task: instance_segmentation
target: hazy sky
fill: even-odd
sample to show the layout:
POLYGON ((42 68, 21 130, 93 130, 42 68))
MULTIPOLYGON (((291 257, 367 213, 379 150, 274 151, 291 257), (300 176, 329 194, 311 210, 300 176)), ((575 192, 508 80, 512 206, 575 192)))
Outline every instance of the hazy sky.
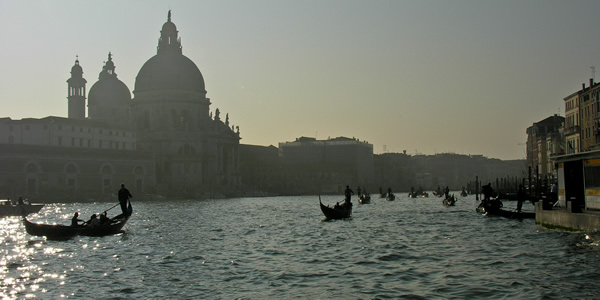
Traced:
POLYGON ((0 24, 2 28, 0 88, 1 117, 17 119, 67 115, 67 81, 77 54, 90 88, 97 80, 108 53, 112 52, 118 76, 133 92, 136 75, 143 64, 155 54, 161 28, 170 8, 182 42, 183 54, 195 62, 204 76, 212 112, 218 107, 223 116, 228 113, 231 124, 240 127, 241 143, 268 146, 305 136, 323 139, 345 136, 365 140, 374 145, 375 153, 387 152, 480 154, 491 158, 510 159, 525 158, 526 127, 554 114, 564 115, 564 97, 580 89, 592 76, 592 66, 600 67, 599 1, 502 0, 438 1, 267 0, 237 1, 24 1, 2 0, 0 4, 0 24))

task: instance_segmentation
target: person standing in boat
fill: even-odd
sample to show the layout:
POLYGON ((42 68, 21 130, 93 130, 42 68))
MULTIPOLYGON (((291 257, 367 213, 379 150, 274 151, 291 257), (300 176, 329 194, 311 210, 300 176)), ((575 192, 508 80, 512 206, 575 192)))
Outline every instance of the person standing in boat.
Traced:
POLYGON ((449 188, 447 185, 444 190, 445 198, 448 198, 449 196, 449 188))
POLYGON ((124 184, 121 184, 121 188, 118 192, 118 198, 123 214, 123 215, 127 215, 128 211, 127 206, 128 199, 133 197, 129 191, 125 186, 124 184))
POLYGON ((351 197, 354 193, 349 187, 349 185, 347 185, 345 192, 345 203, 343 204, 347 205, 350 204, 351 206, 351 197))
POLYGON ((519 185, 519 188, 517 192, 517 212, 521 212, 523 204, 523 203, 525 200, 526 196, 525 192, 523 188, 523 185, 519 185))

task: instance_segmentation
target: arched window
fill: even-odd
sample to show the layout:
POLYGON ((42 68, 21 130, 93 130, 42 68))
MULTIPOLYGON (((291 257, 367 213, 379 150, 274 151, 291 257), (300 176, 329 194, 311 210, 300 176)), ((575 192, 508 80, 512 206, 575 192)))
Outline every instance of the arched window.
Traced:
POLYGON ((134 169, 134 174, 137 175, 143 175, 143 168, 139 166, 134 169))
POLYGON ((75 165, 71 164, 67 165, 65 169, 65 173, 74 174, 72 173, 77 173, 77 169, 75 165))
POLYGON ((112 168, 109 166, 103 166, 101 172, 103 174, 112 174, 112 168))
POLYGON ((191 146, 188 144, 186 144, 182 146, 178 149, 178 155, 195 155, 195 149, 191 146))
POLYGON ((37 165, 33 163, 28 163, 30 164, 27 164, 26 168, 26 172, 31 173, 37 173, 38 171, 38 167, 37 165))

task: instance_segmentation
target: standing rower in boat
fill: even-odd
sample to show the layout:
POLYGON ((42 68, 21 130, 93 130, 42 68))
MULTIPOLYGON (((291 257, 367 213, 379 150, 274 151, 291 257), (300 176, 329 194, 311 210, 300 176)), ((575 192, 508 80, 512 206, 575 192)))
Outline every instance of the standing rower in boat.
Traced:
POLYGON ((347 185, 345 192, 345 201, 343 205, 346 209, 347 208, 351 207, 352 203, 351 202, 351 197, 354 193, 349 187, 349 185, 347 185))
POLYGON ((127 203, 128 199, 133 197, 129 191, 125 186, 124 184, 121 184, 121 188, 118 193, 118 200, 119 200, 123 215, 127 215, 128 214, 127 203))
POLYGON ((523 203, 525 201, 526 195, 524 189, 523 190, 523 185, 519 185, 519 188, 517 192, 517 212, 521 212, 523 203))

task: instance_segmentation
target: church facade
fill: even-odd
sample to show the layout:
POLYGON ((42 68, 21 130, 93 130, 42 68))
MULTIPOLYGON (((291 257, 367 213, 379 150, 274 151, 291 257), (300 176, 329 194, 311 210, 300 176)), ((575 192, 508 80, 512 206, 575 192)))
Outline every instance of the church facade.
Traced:
POLYGON ((138 193, 191 198, 215 197, 236 192, 241 186, 239 154, 240 128, 230 125, 228 114, 223 121, 218 108, 212 114, 202 74, 194 62, 182 54, 181 41, 169 10, 167 21, 162 26, 156 55, 150 58, 138 72, 133 92, 117 77, 115 64, 110 53, 98 77, 86 95, 87 80, 83 77, 83 70, 77 58, 68 81, 68 118, 52 117, 37 119, 12 120, 8 118, 0 119, 0 144, 15 145, 0 151, 0 160, 11 161, 15 157, 24 157, 22 148, 37 155, 22 158, 24 166, 12 163, 14 170, 0 170, 0 192, 5 191, 9 197, 16 193, 28 193, 32 199, 37 194, 54 190, 69 190, 74 197, 86 194, 112 194, 121 182, 129 183, 138 193), (53 165, 52 173, 48 174, 43 165, 53 165), (22 133, 16 134, 17 128, 32 138, 26 139, 22 133), (18 173, 25 173, 23 180, 15 179, 18 173), (44 157, 50 151, 56 154, 44 157), (36 163, 36 157, 44 163, 36 163))
MULTIPOLYGON (((215 110, 214 117, 210 111, 211 100, 206 97, 207 93, 203 76, 195 63, 184 55, 176 26, 171 19, 171 11, 162 27, 157 48, 157 54, 149 59, 138 72, 132 98, 128 87, 117 78, 115 65, 110 54, 98 80, 89 91, 88 112, 88 119, 104 121, 131 129, 136 133, 137 150, 147 151, 154 153, 157 185, 157 192, 167 195, 200 197, 207 193, 224 193, 239 188, 241 184, 239 165, 239 130, 230 125, 228 115, 222 120, 218 109, 215 110)), ((69 99, 69 108, 81 110, 81 105, 70 105, 78 101, 69 99)), ((73 74, 69 81, 86 84, 73 74)), ((69 116, 80 116, 81 112, 69 112, 69 116)), ((72 90, 77 91, 80 86, 72 90)))
POLYGON ((167 21, 162 27, 156 54, 143 65, 136 78, 134 93, 131 109, 134 128, 138 137, 138 148, 156 153, 156 161, 157 179, 162 189, 169 189, 171 194, 181 192, 185 194, 207 191, 224 192, 241 187, 241 180, 239 158, 239 142, 240 138, 239 127, 235 128, 229 124, 229 116, 222 120, 218 108, 213 117, 210 111, 211 100, 206 97, 205 83, 202 74, 194 62, 183 55, 181 43, 176 26, 171 20, 171 14, 169 10, 167 21))

